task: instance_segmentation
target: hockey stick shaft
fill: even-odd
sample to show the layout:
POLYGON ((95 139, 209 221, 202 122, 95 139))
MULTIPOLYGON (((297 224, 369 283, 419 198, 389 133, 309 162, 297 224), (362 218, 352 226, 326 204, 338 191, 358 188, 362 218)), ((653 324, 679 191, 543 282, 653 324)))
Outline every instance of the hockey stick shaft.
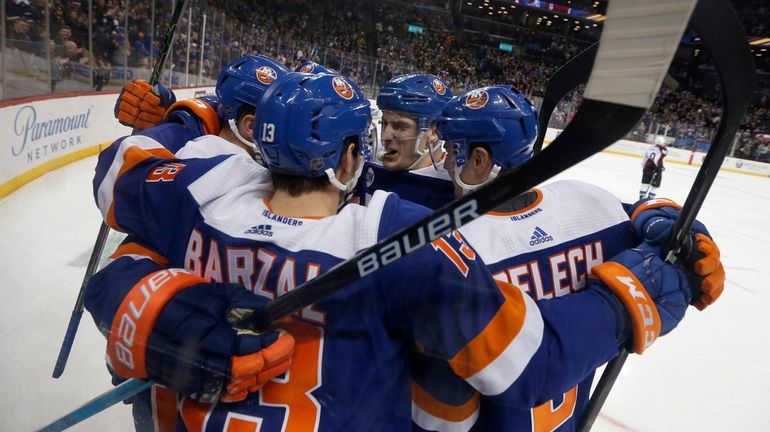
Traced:
MULTIPOLYGON (((86 287, 90 279, 96 270, 109 232, 109 227, 102 221, 86 270, 75 305, 68 324, 52 375, 53 378, 59 378, 64 371, 84 309, 84 296, 86 287)), ((176 6, 173 12, 170 25, 163 39, 159 56, 154 65, 149 82, 150 86, 155 86, 159 81, 164 64, 170 50, 180 16, 186 0, 177 0, 176 6)), ((138 132, 138 129, 133 129, 132 134, 138 132)))
MULTIPOLYGON (((720 79, 722 97, 723 115, 712 143, 690 191, 665 248, 669 253, 667 260, 672 261, 686 238, 725 157, 742 117, 750 103, 754 88, 755 76, 753 59, 747 43, 747 39, 739 20, 731 5, 725 0, 700 0, 692 16, 691 25, 701 38, 705 47, 711 55, 720 79)), ((608 364, 580 421, 578 431, 585 432, 590 430, 627 358, 628 352, 622 348, 620 354, 608 364)))
POLYGON ((100 412, 149 388, 150 384, 149 382, 133 379, 126 381, 93 399, 74 411, 60 418, 39 430, 38 432, 60 432, 100 412))

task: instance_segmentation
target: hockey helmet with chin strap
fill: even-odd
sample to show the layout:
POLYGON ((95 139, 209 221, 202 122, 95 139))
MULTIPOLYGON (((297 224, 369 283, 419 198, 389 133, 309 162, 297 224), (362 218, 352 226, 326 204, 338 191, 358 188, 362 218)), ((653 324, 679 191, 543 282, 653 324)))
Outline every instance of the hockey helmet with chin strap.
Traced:
MULTIPOLYGON (((452 92, 447 83, 435 75, 427 74, 409 74, 394 77, 382 87, 376 100, 378 108, 383 111, 392 111, 404 113, 415 117, 417 121, 418 133, 415 144, 415 153, 419 156, 418 161, 428 152, 419 149, 420 142, 432 123, 438 119, 444 107, 452 98, 452 92)), ((432 154, 438 147, 430 148, 432 154)), ((436 143, 439 147, 441 143, 436 143)))
POLYGON ((277 79, 263 96, 258 109, 253 133, 268 168, 273 172, 312 178, 326 175, 334 186, 343 191, 350 191, 355 184, 363 166, 363 158, 361 158, 355 177, 344 184, 337 179, 334 171, 338 166, 346 144, 352 138, 357 144, 357 151, 361 154, 371 119, 370 104, 355 84, 336 74, 309 74, 292 72, 277 79))
POLYGON ((219 74, 216 86, 216 94, 220 102, 216 113, 226 121, 236 136, 240 141, 256 150, 256 145, 242 137, 238 131, 235 123, 240 108, 245 105, 253 107, 257 106, 266 89, 274 81, 290 71, 278 61, 263 55, 247 55, 226 65, 219 74))
POLYGON ((533 148, 537 133, 537 111, 534 105, 513 86, 498 85, 475 89, 453 100, 445 106, 443 113, 437 122, 438 133, 442 140, 446 141, 456 160, 455 181, 466 192, 472 190, 493 179, 500 171, 515 168, 533 156, 533 148), (474 144, 486 144, 492 154, 493 168, 487 180, 478 185, 468 185, 460 180, 459 175, 463 165, 467 162, 474 144))

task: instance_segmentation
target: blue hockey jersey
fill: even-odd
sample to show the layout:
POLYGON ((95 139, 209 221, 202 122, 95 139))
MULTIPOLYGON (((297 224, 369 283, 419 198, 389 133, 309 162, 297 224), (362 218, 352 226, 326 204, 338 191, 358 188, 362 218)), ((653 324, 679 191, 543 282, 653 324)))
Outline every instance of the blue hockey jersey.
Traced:
POLYGON ((454 199, 454 186, 442 164, 436 168, 432 166, 415 170, 388 170, 378 163, 366 162, 362 174, 356 187, 356 195, 359 204, 366 205, 374 192, 380 190, 396 193, 402 199, 416 203, 435 210, 454 199))

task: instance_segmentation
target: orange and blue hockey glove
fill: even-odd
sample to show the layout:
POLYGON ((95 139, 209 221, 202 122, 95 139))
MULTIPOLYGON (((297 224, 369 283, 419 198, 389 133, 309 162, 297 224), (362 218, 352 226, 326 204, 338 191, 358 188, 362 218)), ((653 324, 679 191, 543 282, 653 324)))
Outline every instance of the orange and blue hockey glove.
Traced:
POLYGON ((126 83, 122 89, 114 108, 114 115, 123 125, 139 129, 147 129, 156 125, 163 119, 166 111, 176 100, 174 93, 162 84, 158 83, 156 93, 147 81, 139 79, 126 83))
POLYGON ((108 356, 111 368, 118 377, 147 379, 205 403, 242 401, 273 378, 286 372, 290 367, 295 339, 286 331, 274 330, 259 334, 234 328, 229 316, 231 309, 258 309, 268 301, 237 285, 224 283, 212 283, 179 269, 169 269, 155 272, 145 277, 128 292, 114 316, 108 340, 108 356))
MULTIPOLYGON (((704 225, 696 219, 690 231, 691 238, 687 239, 678 255, 682 261, 682 265, 688 271, 688 278, 693 288, 693 305, 701 311, 716 301, 723 292, 725 280, 725 271, 720 259, 720 251, 704 225)), ((631 209, 631 221, 633 229, 644 241, 654 245, 663 245, 671 235, 673 227, 681 209, 679 205, 669 199, 662 198, 638 202, 631 209)))
POLYGON ((641 353, 653 343, 660 335, 664 335, 673 330, 682 319, 691 300, 691 290, 686 273, 676 266, 663 261, 660 256, 661 247, 644 243, 637 247, 624 251, 610 260, 592 268, 592 286, 596 288, 597 278, 601 281, 598 292, 604 295, 619 317, 622 324, 619 329, 618 341, 624 345, 630 340, 630 352, 641 353), (602 287, 606 288, 615 296, 611 297, 602 287))

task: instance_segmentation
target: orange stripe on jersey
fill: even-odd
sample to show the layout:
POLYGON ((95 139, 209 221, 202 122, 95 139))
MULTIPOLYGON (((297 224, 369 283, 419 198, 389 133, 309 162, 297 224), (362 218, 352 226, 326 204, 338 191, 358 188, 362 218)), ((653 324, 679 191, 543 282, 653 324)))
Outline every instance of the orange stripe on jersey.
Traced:
POLYGON ((126 295, 114 316, 108 340, 108 354, 112 365, 117 375, 126 378, 147 378, 146 363, 146 355, 147 343, 155 322, 162 309, 175 294, 181 290, 197 284, 207 282, 207 280, 180 269, 168 269, 151 273, 138 282, 126 295))
POLYGON ((507 282, 496 280, 498 286, 505 299, 503 303, 484 329, 449 361, 450 365, 457 375, 463 378, 471 377, 483 369, 500 355, 519 334, 524 325, 526 314, 526 305, 522 297, 522 293, 518 288, 507 282))
POLYGON ((171 159, 175 158, 174 154, 165 148, 155 148, 145 149, 138 146, 129 146, 123 154, 123 163, 116 178, 120 178, 124 173, 140 163, 150 158, 171 159))
POLYGON ((451 422, 461 422, 469 418, 479 409, 480 399, 480 394, 476 391, 470 398, 470 399, 461 405, 452 405, 444 403, 436 399, 415 382, 412 382, 412 400, 422 410, 435 417, 451 422))
POLYGON ((154 420, 156 424, 156 432, 172 432, 176 430, 177 412, 177 398, 176 393, 164 387, 157 385, 152 385, 153 397, 153 406, 154 420))
POLYGON ((114 210, 115 204, 113 200, 110 204, 107 214, 107 219, 106 217, 105 223, 112 229, 120 232, 124 232, 117 224, 115 218, 115 214, 114 210))
POLYGON ((188 111, 201 121, 203 124, 205 134, 210 135, 219 135, 221 127, 219 118, 214 108, 202 100, 198 99, 185 99, 187 100, 178 101, 171 105, 168 109, 165 115, 167 117, 173 111, 180 109, 188 111))
POLYGON ((666 207, 672 207, 680 211, 681 211, 682 207, 678 204, 670 199, 664 198, 657 198, 655 199, 651 199, 639 205, 634 211, 630 218, 632 223, 637 215, 643 211, 657 208, 666 207))
POLYGON ((164 266, 168 266, 168 260, 163 256, 149 249, 144 247, 137 243, 132 242, 130 243, 125 243, 120 245, 110 257, 113 260, 125 255, 138 255, 145 256, 158 264, 164 266))
POLYGON ((533 209, 539 205, 543 198, 542 192, 538 189, 532 189, 531 192, 534 192, 536 195, 535 201, 529 205, 523 208, 512 211, 507 212, 503 212, 491 211, 486 214, 496 216, 510 216, 525 213, 533 209))

